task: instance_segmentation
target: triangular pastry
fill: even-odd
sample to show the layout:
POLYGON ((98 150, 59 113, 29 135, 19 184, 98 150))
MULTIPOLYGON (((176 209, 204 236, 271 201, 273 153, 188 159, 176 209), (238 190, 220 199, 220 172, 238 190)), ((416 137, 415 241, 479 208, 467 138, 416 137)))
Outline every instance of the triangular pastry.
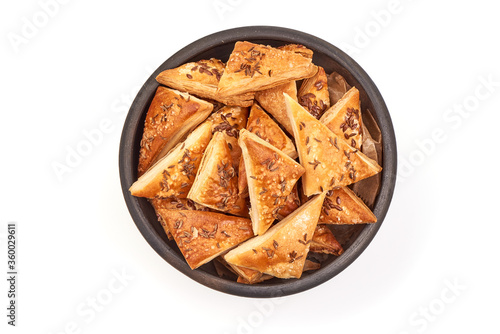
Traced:
POLYGON ((285 83, 289 81, 303 79, 313 76, 317 72, 317 67, 313 64, 311 59, 306 58, 299 54, 292 51, 282 50, 268 46, 251 43, 246 42, 236 42, 219 83, 217 92, 223 97, 233 95, 246 93, 271 88, 285 83))
POLYGON ((338 256, 342 254, 344 250, 331 231, 328 227, 324 225, 320 225, 319 221, 311 241, 310 248, 310 252, 330 254, 338 256))
POLYGON ((175 196, 179 198, 186 198, 196 175, 203 154, 212 136, 211 124, 206 122, 198 127, 188 136, 184 142, 180 143, 165 156, 154 165, 134 183, 132 185, 129 190, 133 196, 152 198, 155 197, 167 198, 165 197, 175 196))
POLYGON ((197 203, 216 210, 233 214, 240 216, 248 216, 248 210, 246 206, 244 198, 239 196, 238 187, 238 176, 233 164, 229 147, 225 138, 227 135, 222 132, 216 132, 213 136, 204 154, 194 182, 187 196, 190 199, 197 203))
POLYGON ((278 215, 277 219, 280 220, 284 219, 287 216, 296 210, 301 204, 300 198, 298 192, 297 184, 296 183, 289 195, 288 195, 283 204, 281 210, 278 211, 278 215))
POLYGON ((169 240, 172 240, 173 238, 166 225, 166 224, 161 217, 158 212, 159 209, 180 210, 210 211, 212 210, 207 207, 203 206, 188 199, 180 199, 173 196, 166 198, 153 198, 149 199, 150 204, 152 205, 155 210, 158 220, 162 226, 163 226, 169 240))
POLYGON ((297 158, 297 152, 292 141, 281 129, 278 124, 271 119, 271 118, 258 104, 254 103, 250 111, 247 124, 247 130, 255 134, 260 138, 266 141, 289 156, 293 159, 297 158))
MULTIPOLYGON (((242 267, 237 267, 242 270, 236 274, 238 275, 237 283, 252 284, 261 283, 261 282, 274 278, 272 275, 264 274, 254 270, 242 267)), ((303 268, 303 272, 320 269, 321 265, 320 263, 316 262, 306 259, 303 268)))
POLYGON ((358 150, 351 147, 344 139, 337 136, 327 127, 310 114, 306 110, 290 97, 286 96, 287 108, 288 115, 292 123, 295 141, 300 161, 305 170, 302 180, 303 189, 306 196, 310 196, 340 186, 345 186, 378 173, 382 168, 373 160, 367 157, 358 150))
POLYGON ((241 277, 243 282, 244 283, 249 284, 253 284, 261 281, 261 279, 264 274, 258 271, 251 269, 243 267, 230 264, 229 264, 234 271, 236 272, 240 279, 241 277))
POLYGON ((283 220, 272 227, 264 234, 253 238, 243 243, 225 255, 224 257, 227 262, 231 264, 251 269, 280 278, 300 278, 309 249, 310 245, 310 241, 314 233, 325 195, 324 192, 309 201, 283 220))
POLYGON ((338 102, 326 111, 320 119, 320 121, 324 124, 333 132, 342 137, 353 147, 360 149, 362 142, 362 119, 360 109, 359 91, 353 86, 338 102))
POLYGON ((191 269, 195 269, 253 236, 251 228, 251 222, 249 219, 221 214, 221 213, 210 212, 182 211, 159 209, 159 213, 165 222, 173 236, 180 250, 191 269))
POLYGON ((158 88, 148 110, 145 121, 143 136, 140 145, 141 146, 139 155, 138 176, 141 176, 151 166, 161 158, 183 138, 188 133, 208 117, 213 108, 213 104, 206 102, 188 94, 163 87, 158 88))
POLYGON ((304 168, 288 156, 265 141, 243 128, 240 133, 239 143, 241 148, 246 172, 251 206, 250 215, 252 222, 254 234, 258 235, 262 234, 266 231, 276 218, 286 198, 292 190, 295 184, 304 172, 304 168))
POLYGON ((239 130, 246 127, 248 115, 248 108, 244 107, 225 106, 210 115, 207 119, 207 121, 212 123, 212 132, 224 132, 227 136, 225 137, 229 147, 234 167, 238 168, 241 155, 241 150, 238 144, 239 130))
POLYGON ((373 223, 377 222, 377 218, 373 213, 357 195, 350 189, 346 187, 341 187, 328 191, 323 205, 322 214, 320 215, 319 224, 356 224, 373 223))
POLYGON ((304 80, 298 92, 298 102, 316 118, 319 119, 330 106, 330 101, 326 73, 322 67, 318 67, 318 72, 312 77, 304 80))
MULTIPOLYGON (((297 184, 295 184, 291 192, 285 199, 279 210, 277 212, 276 219, 281 220, 288 215, 297 209, 301 204, 297 184)), ((239 196, 247 200, 244 201, 247 202, 249 195, 247 179, 246 173, 243 161, 239 164, 238 183, 239 196)), ((247 206, 249 208, 249 202, 247 206)))
POLYGON ((301 55, 306 58, 312 59, 313 55, 313 51, 300 44, 289 44, 281 46, 277 48, 281 50, 292 51, 301 55))
POLYGON ((290 81, 290 82, 268 89, 261 91, 256 92, 255 97, 264 110, 271 114, 284 128, 289 134, 293 134, 293 132, 290 121, 288 118, 286 111, 286 107, 283 93, 287 94, 297 101, 297 86, 295 81, 290 81))
POLYGON ((249 106, 253 103, 254 93, 251 92, 240 95, 235 95, 224 98, 220 97, 217 93, 217 87, 225 67, 224 63, 217 59, 212 58, 210 59, 187 63, 176 68, 163 71, 157 76, 156 80, 160 83, 169 87, 205 98, 215 100, 223 103, 227 105, 238 106, 249 106))

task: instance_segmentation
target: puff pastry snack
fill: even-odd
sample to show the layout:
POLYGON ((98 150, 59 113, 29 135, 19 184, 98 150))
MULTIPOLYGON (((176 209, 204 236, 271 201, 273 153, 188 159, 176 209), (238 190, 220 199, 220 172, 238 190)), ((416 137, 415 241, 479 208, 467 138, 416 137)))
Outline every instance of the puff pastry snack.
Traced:
POLYGON ((223 132, 227 135, 225 137, 229 147, 234 167, 238 168, 241 155, 241 150, 238 144, 239 130, 245 127, 247 123, 249 108, 243 107, 225 106, 210 115, 207 119, 207 121, 212 123, 212 132, 223 132))
POLYGON ((166 156, 160 160, 136 181, 132 185, 129 190, 133 196, 152 198, 157 197, 167 198, 165 197, 175 196, 179 198, 186 198, 194 180, 204 152, 212 136, 211 124, 205 122, 189 135, 184 142, 180 143, 171 151, 166 156))
POLYGON ((317 67, 312 62, 312 60, 292 51, 282 50, 268 46, 251 43, 246 42, 236 42, 219 83, 217 91, 219 95, 223 97, 257 91, 275 87, 293 80, 297 80, 307 78, 313 76, 317 71, 317 67))
POLYGON ((329 191, 328 190, 318 224, 359 224, 374 223, 378 220, 373 213, 359 197, 350 189, 346 187, 340 187, 329 191))
POLYGON ((288 156, 251 132, 244 129, 240 132, 239 144, 242 149, 242 154, 244 162, 251 206, 250 213, 254 234, 259 235, 263 234, 275 220, 286 198, 291 192, 295 184, 304 172, 304 168, 288 156))
POLYGON ((330 106, 330 100, 327 83, 327 77, 323 68, 318 66, 318 72, 312 77, 304 80, 298 92, 298 102, 316 118, 319 119, 330 106))
POLYGON ((313 55, 313 51, 300 44, 286 44, 288 45, 279 46, 278 49, 287 51, 291 51, 299 54, 306 58, 312 59, 313 55))
POLYGON ((255 97, 264 110, 271 114, 285 129, 288 133, 293 135, 293 132, 290 121, 287 116, 286 109, 285 101, 283 93, 287 94, 295 100, 297 101, 297 87, 295 81, 290 81, 290 82, 265 90, 256 92, 255 97))
POLYGON ((326 111, 320 119, 320 121, 328 127, 331 131, 344 138, 352 147, 360 149, 362 144, 362 119, 360 106, 359 91, 353 86, 338 102, 326 111))
POLYGON ((183 138, 188 133, 208 117, 213 108, 213 104, 206 102, 188 94, 160 86, 157 90, 148 110, 145 122, 143 136, 140 145, 141 147, 139 155, 138 176, 144 174, 149 167, 161 158, 183 138))
POLYGON ((280 278, 300 278, 302 274, 306 258, 309 251, 310 241, 314 233, 325 195, 325 193, 318 195, 303 205, 293 213, 272 227, 264 234, 253 238, 243 243, 225 255, 224 259, 231 264, 251 269, 280 278))
POLYGON ((179 248, 191 269, 194 269, 204 264, 253 236, 250 220, 245 218, 230 216, 213 212, 182 211, 159 209, 159 213, 172 235, 179 248))
POLYGON ((328 255, 341 256, 351 237, 351 230, 332 225, 375 223, 377 218, 359 197, 347 186, 380 172, 381 166, 360 152, 362 141, 361 130, 366 131, 361 118, 359 92, 336 73, 327 76, 324 69, 313 64, 313 51, 301 45, 293 44, 273 47, 243 41, 236 42, 226 64, 215 58, 188 63, 162 72, 157 77, 158 82, 169 87, 159 87, 148 110, 139 154, 138 179, 129 189, 132 195, 147 198, 168 238, 175 241, 190 268, 196 269, 214 259, 214 265, 220 277, 228 277, 245 284, 255 284, 274 278, 300 278, 305 270, 317 270, 328 255))
POLYGON ((223 98, 217 94, 217 87, 225 67, 224 63, 217 59, 212 58, 208 60, 202 60, 195 62, 187 63, 176 68, 163 71, 157 76, 156 80, 160 83, 178 90, 187 92, 200 97, 215 100, 227 105, 236 106, 249 106, 253 103, 254 93, 251 92, 240 95, 234 95, 223 98))
POLYGON ((348 185, 373 175, 381 171, 381 167, 373 160, 367 157, 358 150, 351 147, 344 139, 339 137, 323 124, 310 114, 301 106, 291 98, 285 95, 288 115, 292 124, 297 149, 300 161, 305 170, 302 180, 303 189, 306 196, 310 196, 336 187, 348 185))
POLYGON ((254 103, 251 108, 247 123, 247 130, 255 134, 259 137, 289 156, 293 159, 297 158, 298 154, 292 141, 271 118, 258 104, 254 103))
POLYGON ((310 252, 322 253, 335 255, 336 256, 340 256, 344 251, 341 245, 337 240, 334 235, 331 231, 327 226, 318 224, 315 229, 314 234, 312 238, 310 248, 310 252))
POLYGON ((173 238, 168 228, 162 218, 159 214, 159 209, 180 210, 210 211, 212 210, 207 207, 198 204, 188 199, 180 199, 174 196, 166 198, 153 198, 149 199, 150 204, 152 205, 155 210, 158 220, 163 227, 169 240, 172 240, 173 238))
POLYGON ((244 216, 248 217, 248 210, 246 206, 244 198, 239 196, 237 171, 233 165, 231 154, 226 138, 227 135, 222 132, 216 132, 213 136, 204 154, 195 179, 189 192, 187 197, 197 203, 216 210, 240 216, 244 216))

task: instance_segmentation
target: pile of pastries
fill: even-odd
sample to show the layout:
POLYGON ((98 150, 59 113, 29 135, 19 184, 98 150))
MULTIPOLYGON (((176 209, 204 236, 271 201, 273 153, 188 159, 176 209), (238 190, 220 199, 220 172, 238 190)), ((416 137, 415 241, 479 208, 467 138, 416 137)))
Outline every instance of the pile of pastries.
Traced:
POLYGON ((331 103, 325 70, 312 62, 313 52, 304 46, 291 44, 276 48, 247 42, 237 42, 226 64, 214 58, 189 63, 161 72, 156 79, 160 83, 147 113, 139 152, 138 179, 129 189, 132 195, 149 199, 169 239, 174 239, 188 265, 194 269, 213 260, 217 268, 222 266, 235 274, 238 282, 252 284, 272 278, 300 278, 304 270, 316 270, 321 266, 311 254, 342 255, 343 249, 328 226, 335 224, 363 224, 376 222, 376 218, 366 204, 347 186, 381 172, 382 167, 361 152, 363 137, 359 92, 355 87, 350 88, 335 104, 331 103))

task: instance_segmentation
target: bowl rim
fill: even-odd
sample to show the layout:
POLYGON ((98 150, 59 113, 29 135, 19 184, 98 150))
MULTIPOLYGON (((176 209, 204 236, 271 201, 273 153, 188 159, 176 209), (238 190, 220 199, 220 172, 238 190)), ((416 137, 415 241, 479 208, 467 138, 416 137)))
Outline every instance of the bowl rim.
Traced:
POLYGON ((182 273, 201 284, 216 290, 237 296, 262 298, 283 296, 298 293, 315 287, 331 279, 340 273, 361 255, 377 233, 388 211, 396 183, 397 161, 396 138, 389 112, 380 92, 366 72, 348 55, 330 43, 315 36, 292 29, 274 26, 247 26, 220 31, 203 37, 189 44, 168 58, 146 81, 133 101, 125 120, 119 146, 119 163, 120 181, 125 202, 135 224, 150 246, 167 262, 182 273), (382 145, 383 149, 381 188, 376 200, 375 208, 378 222, 366 226, 341 256, 318 272, 298 279, 292 279, 284 283, 268 285, 263 284, 247 285, 227 280, 201 270, 191 270, 185 261, 168 245, 154 229, 141 209, 138 199, 130 194, 129 188, 136 178, 134 174, 135 166, 132 152, 134 144, 129 138, 143 115, 139 109, 149 102, 149 92, 157 88, 156 76, 165 69, 180 66, 186 59, 190 59, 212 48, 242 40, 274 40, 287 43, 302 44, 326 55, 346 70, 359 82, 363 82, 363 89, 372 103, 383 137, 382 145))

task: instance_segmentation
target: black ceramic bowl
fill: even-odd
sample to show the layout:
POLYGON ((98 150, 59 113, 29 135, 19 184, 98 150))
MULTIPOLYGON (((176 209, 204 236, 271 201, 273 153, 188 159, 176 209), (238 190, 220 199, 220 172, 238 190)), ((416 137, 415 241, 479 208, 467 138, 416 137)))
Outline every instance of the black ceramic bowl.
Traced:
POLYGON ((249 297, 275 297, 297 293, 314 287, 334 277, 354 261, 365 249, 378 231, 388 210, 394 190, 396 175, 396 141, 391 119, 381 94, 365 71, 352 59, 336 47, 323 40, 305 33, 285 28, 266 26, 254 26, 227 30, 210 35, 196 41, 183 48, 168 59, 150 76, 137 95, 131 107, 125 122, 121 139, 119 155, 119 168, 123 193, 132 218, 145 239, 157 253, 171 265, 192 279, 211 288, 230 294, 249 297), (154 80, 161 71, 179 66, 185 63, 213 57, 226 62, 236 42, 244 40, 267 45, 276 46, 293 43, 301 44, 314 51, 313 63, 324 67, 327 74, 335 71, 341 74, 349 84, 359 88, 362 106, 371 110, 375 117, 382 132, 383 142, 382 180, 380 191, 373 210, 378 220, 376 224, 369 224, 361 228, 357 236, 353 238, 341 256, 337 257, 332 256, 322 264, 322 268, 312 272, 305 272, 300 279, 275 279, 254 285, 245 285, 217 276, 213 264, 209 263, 195 270, 191 270, 173 241, 169 241, 157 220, 154 210, 146 199, 131 196, 128 190, 137 177, 138 156, 145 118, 149 105, 159 84, 154 80))

